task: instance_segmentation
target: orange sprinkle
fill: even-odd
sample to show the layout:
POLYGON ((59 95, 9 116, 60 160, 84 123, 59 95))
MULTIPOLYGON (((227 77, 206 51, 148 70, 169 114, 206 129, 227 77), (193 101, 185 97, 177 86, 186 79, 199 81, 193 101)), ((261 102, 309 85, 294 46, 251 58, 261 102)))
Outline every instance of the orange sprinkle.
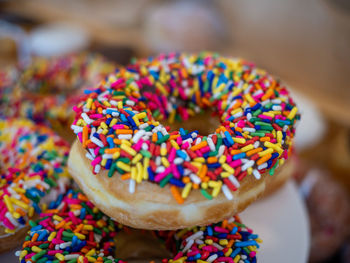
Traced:
POLYGON ((226 247, 231 248, 233 245, 235 241, 232 239, 228 242, 228 243, 226 247))
POLYGON ((191 147, 191 150, 194 151, 198 150, 206 146, 207 146, 207 142, 205 141, 203 141, 198 144, 191 147))
POLYGON ((261 142, 270 141, 270 137, 266 136, 267 137, 261 137, 260 140, 261 142))
POLYGON ((105 148, 105 153, 108 154, 114 154, 116 152, 120 151, 120 148, 107 148, 106 150, 105 148))
POLYGON ((79 233, 83 228, 84 225, 83 224, 79 224, 73 232, 75 233, 79 233))
POLYGON ((264 163, 270 159, 272 155, 271 154, 267 154, 263 156, 257 161, 257 165, 260 165, 264 163))
POLYGON ((63 227, 67 222, 64 220, 63 220, 55 226, 55 229, 59 229, 63 227))
POLYGON ((193 184, 192 187, 194 189, 199 189, 199 184, 193 184))
POLYGON ((59 212, 59 210, 57 209, 48 209, 50 210, 46 210, 45 213, 49 213, 58 214, 59 212))
POLYGON ((22 178, 26 175, 23 173, 22 173, 12 181, 15 183, 17 183, 19 180, 24 179, 22 178))
POLYGON ((116 139, 113 140, 114 143, 120 145, 122 141, 121 140, 116 138, 116 139))
MULTIPOLYGON (((199 175, 200 178, 202 178, 206 176, 208 169, 207 165, 203 164, 205 165, 202 165, 199 175)), ((214 158, 216 158, 215 156, 214 158)))
POLYGON ((82 206, 78 204, 72 204, 69 206, 73 209, 74 209, 78 210, 82 208, 82 206))
POLYGON ((86 145, 86 143, 88 139, 88 127, 86 126, 83 127, 83 132, 82 136, 83 144, 84 148, 86 145))
POLYGON ((271 88, 269 88, 267 92, 262 96, 262 99, 263 101, 268 99, 269 98, 273 95, 274 95, 273 89, 271 88))
POLYGON ((185 184, 190 182, 190 178, 188 177, 183 177, 182 180, 183 184, 184 182, 185 184))
POLYGON ((256 153, 257 153, 263 150, 260 146, 259 148, 253 149, 249 151, 246 152, 246 154, 248 157, 255 154, 256 153))
POLYGON ((207 160, 209 164, 214 163, 216 163, 218 160, 216 156, 211 156, 213 157, 209 157, 207 160))
POLYGON ((126 129, 122 130, 124 129, 117 129, 116 132, 116 134, 131 134, 134 132, 132 130, 126 129))
POLYGON ((175 199, 179 204, 183 204, 184 200, 181 196, 179 192, 177 187, 173 185, 170 188, 172 194, 175 199))
POLYGON ((38 233, 34 233, 34 235, 32 237, 31 241, 34 242, 36 241, 39 236, 39 234, 38 233))
POLYGON ((78 195, 78 199, 84 201, 89 201, 89 199, 84 195, 80 193, 78 195))
POLYGON ((31 243, 31 241, 25 241, 22 246, 22 248, 24 248, 28 247, 31 243))
POLYGON ((126 180, 131 178, 131 174, 130 173, 126 173, 122 175, 121 178, 122 180, 126 180))
POLYGON ((23 209, 19 208, 18 207, 15 211, 21 215, 21 216, 25 216, 26 214, 26 213, 23 209))
POLYGON ((177 135, 171 135, 169 139, 172 140, 174 140, 180 136, 180 134, 175 134, 177 135))
POLYGON ((157 142, 157 133, 153 133, 152 136, 152 142, 157 142))
POLYGON ((241 153, 241 150, 235 149, 233 151, 232 149, 230 153, 232 154, 230 155, 233 155, 241 153))

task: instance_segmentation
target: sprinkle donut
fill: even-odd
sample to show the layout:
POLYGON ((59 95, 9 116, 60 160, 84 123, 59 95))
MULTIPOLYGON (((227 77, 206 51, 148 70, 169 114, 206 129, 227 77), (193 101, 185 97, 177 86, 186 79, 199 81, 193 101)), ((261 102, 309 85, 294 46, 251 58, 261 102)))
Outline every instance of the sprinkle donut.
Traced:
MULTIPOLYGON (((74 109, 76 117, 71 127, 78 138, 71 150, 68 163, 71 174, 83 190, 100 209, 120 223, 136 228, 162 230, 176 229, 219 222, 241 211, 264 192, 269 176, 277 176, 285 170, 280 168, 290 154, 296 121, 300 118, 298 109, 284 86, 266 72, 243 60, 222 57, 212 53, 202 53, 198 55, 177 54, 161 55, 154 58, 137 60, 125 68, 119 69, 93 90, 86 90, 80 102, 74 109), (185 124, 188 118, 210 108, 219 119, 220 123, 211 134, 201 134, 197 130, 189 131, 182 128, 173 131, 161 122, 172 123, 177 120, 185 124)), ((211 126, 210 120, 201 119, 200 126, 211 126)), ((292 164, 288 162, 283 166, 287 168, 292 164)))
MULTIPOLYGON (((81 192, 70 190, 65 195, 61 195, 57 201, 51 203, 48 209, 42 213, 37 221, 30 221, 31 228, 23 244, 23 249, 16 253, 21 263, 30 262, 68 262, 86 263, 90 262, 103 263, 121 263, 125 261, 114 257, 115 248, 118 243, 118 233, 128 230, 127 228, 113 221, 90 202, 88 198, 81 192)), ((261 239, 241 222, 240 217, 236 216, 222 222, 205 227, 192 227, 187 229, 175 231, 149 231, 148 235, 153 235, 162 240, 169 251, 173 253, 173 259, 163 259, 162 263, 174 262, 178 263, 193 262, 242 262, 251 263, 256 262, 256 254, 261 239)))
POLYGON ((9 119, 5 120, 0 120, 0 252, 10 249, 18 245, 18 239, 24 236, 27 229, 29 219, 34 218, 44 209, 46 204, 57 197, 58 194, 64 192, 70 180, 69 179, 66 166, 69 150, 67 143, 47 128, 33 124, 31 121, 22 119, 9 119))
POLYGON ((11 79, 6 81, 10 84, 12 91, 8 96, 7 103, 3 105, 3 115, 10 117, 19 117, 32 119, 37 123, 45 123, 56 129, 57 126, 67 126, 72 120, 72 114, 71 107, 77 102, 78 94, 82 92, 82 87, 88 88, 95 85, 109 73, 114 70, 114 65, 106 61, 102 56, 82 53, 80 54, 54 58, 47 58, 35 57, 31 63, 27 66, 20 65, 11 71, 11 79))

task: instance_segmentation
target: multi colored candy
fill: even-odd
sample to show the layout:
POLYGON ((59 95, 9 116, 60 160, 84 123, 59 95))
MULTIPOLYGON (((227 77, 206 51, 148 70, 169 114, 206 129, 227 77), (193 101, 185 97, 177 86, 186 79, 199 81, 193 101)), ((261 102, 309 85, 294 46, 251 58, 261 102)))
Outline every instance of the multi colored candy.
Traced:
POLYGON ((91 160, 94 173, 99 173, 103 169, 108 170, 108 176, 121 176, 130 182, 129 192, 134 192, 137 184, 145 180, 158 184, 161 188, 169 184, 173 196, 179 203, 183 203, 193 189, 198 189, 204 197, 211 199, 223 192, 228 199, 233 199, 231 191, 236 191, 245 176, 253 176, 258 180, 267 172, 272 176, 278 166, 284 163, 290 151, 295 130, 295 123, 300 117, 297 107, 282 84, 266 72, 243 60, 222 57, 216 54, 204 53, 193 55, 173 53, 152 58, 136 60, 127 67, 118 69, 94 89, 86 91, 79 104, 74 109, 77 117, 71 127, 86 151, 86 157, 91 160), (212 134, 201 134, 197 131, 188 131, 181 128, 175 131, 161 124, 162 119, 171 123, 175 121, 183 121, 207 109, 212 109, 220 119, 221 123, 212 134))
POLYGON ((69 151, 69 147, 66 142, 56 135, 49 129, 45 127, 36 125, 30 121, 23 119, 5 119, 0 121, 0 228, 4 228, 5 232, 10 234, 15 233, 18 229, 27 225, 30 218, 42 212, 48 202, 56 198, 58 194, 64 192, 70 180, 67 171, 66 164, 69 151))
POLYGON ((81 53, 81 54, 55 58, 46 58, 36 57, 28 66, 21 66, 11 69, 11 75, 5 73, 7 72, 0 73, 0 90, 7 91, 7 99, 0 108, 2 111, 1 115, 9 117, 22 117, 31 119, 38 123, 45 123, 50 125, 54 125, 60 123, 66 124, 71 121, 72 107, 78 100, 78 95, 82 93, 83 88, 88 88, 94 86, 109 73, 114 70, 114 65, 98 55, 81 53), (10 94, 7 89, 1 87, 5 85, 11 88, 10 94), (8 76, 2 80, 1 75, 8 76))
MULTIPOLYGON (((114 257, 115 248, 115 242, 114 238, 118 239, 118 232, 123 231, 127 228, 115 222, 98 210, 88 199, 85 195, 78 191, 69 190, 65 195, 61 195, 57 200, 52 202, 47 209, 41 213, 39 220, 30 222, 31 228, 23 244, 23 249, 16 253, 21 263, 28 262, 70 262, 85 263, 89 262, 122 263, 122 260, 114 257)), ((247 263, 256 262, 256 254, 261 239, 242 223, 237 215, 236 216, 222 222, 205 227, 196 227, 175 231, 148 231, 165 242, 166 247, 174 254, 174 259, 162 259, 163 263, 171 262, 175 263, 196 262, 200 263, 209 262, 243 262, 247 263)))

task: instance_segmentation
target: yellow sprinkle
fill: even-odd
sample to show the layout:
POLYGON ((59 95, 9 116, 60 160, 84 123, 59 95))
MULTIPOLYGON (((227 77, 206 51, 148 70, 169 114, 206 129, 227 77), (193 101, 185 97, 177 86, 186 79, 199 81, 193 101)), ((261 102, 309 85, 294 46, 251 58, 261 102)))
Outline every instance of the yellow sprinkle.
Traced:
POLYGON ((9 212, 12 213, 13 213, 14 209, 9 196, 8 195, 4 195, 4 200, 9 212))
POLYGON ((17 212, 15 212, 12 214, 15 219, 17 219, 21 217, 21 215, 17 212))
POLYGON ((32 246, 31 249, 32 251, 38 253, 42 251, 42 249, 37 246, 32 246))
POLYGON ((13 191, 14 190, 18 193, 24 193, 27 191, 25 189, 17 187, 13 187, 13 191))
POLYGON ((204 261, 199 259, 195 262, 200 263, 208 263, 208 261, 204 261))
POLYGON ((247 170, 248 175, 251 175, 253 171, 253 168, 251 167, 250 166, 247 170))
POLYGON ((287 117, 289 119, 293 119, 295 116, 298 110, 298 108, 297 107, 293 107, 293 108, 290 112, 287 117))
POLYGON ((234 173, 234 169, 226 163, 224 163, 223 165, 222 163, 222 168, 228 172, 232 174, 234 173))
POLYGON ((88 98, 86 104, 86 106, 89 110, 90 109, 93 101, 92 98, 88 98))
POLYGON ((202 165, 202 163, 194 162, 194 161, 189 163, 191 163, 191 164, 199 169, 201 169, 202 165))
POLYGON ((133 156, 135 156, 137 153, 135 150, 124 143, 124 139, 123 142, 121 145, 121 149, 122 149, 128 153, 133 156))
POLYGON ((256 104, 255 100, 253 99, 249 93, 245 94, 245 97, 249 103, 256 104))
POLYGON ((118 121, 116 118, 113 118, 110 123, 109 126, 110 127, 114 126, 118 121))
POLYGON ((20 254, 20 262, 28 253, 28 251, 26 250, 22 250, 20 254))
POLYGON ((237 113, 242 112, 242 109, 240 108, 236 108, 238 109, 235 109, 231 111, 231 115, 235 115, 237 113))
POLYGON ((143 168, 141 163, 139 161, 136 165, 137 171, 137 176, 136 181, 137 183, 141 183, 143 178, 143 168))
POLYGON ((176 141, 174 140, 170 140, 171 145, 176 149, 179 150, 180 148, 176 141))
POLYGON ((219 93, 226 87, 225 83, 221 83, 216 89, 215 88, 213 92, 214 94, 219 93))
POLYGON ((117 107, 119 108, 117 109, 122 109, 123 108, 123 104, 122 101, 118 101, 117 107))
POLYGON ((91 230, 89 231, 93 230, 93 226, 91 225, 84 225, 83 228, 83 230, 91 230))
POLYGON ((169 115, 169 116, 168 120, 170 124, 174 123, 176 114, 176 110, 172 110, 169 115))
POLYGON ((282 131, 277 131, 277 142, 281 144, 282 142, 283 136, 282 131))
POLYGON ((114 159, 115 159, 119 158, 120 154, 120 152, 118 151, 114 153, 112 157, 114 159))
POLYGON ((166 157, 162 157, 161 160, 163 164, 166 168, 170 166, 170 164, 167 158, 166 157))
POLYGON ((202 190, 203 189, 207 189, 208 187, 208 183, 206 182, 202 182, 201 185, 202 190))
POLYGON ((146 112, 142 112, 135 115, 135 117, 136 115, 138 119, 142 119, 147 117, 147 116, 146 112))
POLYGON ((285 161, 284 161, 283 157, 282 159, 279 159, 279 165, 283 165, 285 161))
POLYGON ((127 172, 130 172, 131 170, 130 165, 128 165, 120 161, 119 161, 116 163, 119 168, 127 172))
POLYGON ((142 156, 139 152, 132 160, 132 164, 136 164, 138 162, 142 159, 142 156))
POLYGON ((34 213, 34 207, 30 207, 28 211, 28 216, 29 218, 33 217, 34 213))
POLYGON ((88 260, 88 262, 96 262, 97 259, 93 257, 89 256, 86 256, 86 257, 88 260))
POLYGON ((261 152, 258 152, 259 157, 261 157, 271 153, 273 153, 273 149, 272 148, 268 148, 270 149, 267 149, 261 152))
POLYGON ((247 141, 243 138, 240 138, 232 137, 233 141, 240 144, 245 144, 246 142, 247 141))
POLYGON ((231 256, 232 250, 232 248, 229 248, 225 254, 225 255, 227 258, 230 254, 231 256))
POLYGON ((215 197, 217 197, 221 190, 222 184, 222 182, 220 181, 218 181, 219 185, 214 188, 212 192, 212 196, 215 197))
POLYGON ((101 164, 101 166, 105 167, 107 162, 107 159, 102 159, 101 164))
POLYGON ((96 251, 94 248, 92 249, 87 253, 86 252, 86 256, 93 256, 96 252, 96 251))
POLYGON ((49 235, 48 240, 49 241, 51 242, 56 236, 56 232, 53 232, 49 235))
POLYGON ((160 152, 161 156, 165 156, 167 153, 167 149, 165 147, 161 147, 160 152))
POLYGON ((213 240, 211 239, 206 239, 205 242, 206 244, 211 245, 213 242, 213 240))
POLYGON ((246 152, 250 150, 254 149, 254 145, 252 144, 250 144, 242 148, 241 149, 242 152, 246 152))
POLYGON ((181 197, 185 199, 186 198, 187 198, 189 194, 192 187, 192 183, 190 182, 186 184, 182 191, 181 196, 181 197))
POLYGON ((108 127, 105 122, 101 122, 100 126, 104 129, 108 129, 108 127))
POLYGON ((134 166, 132 166, 131 169, 131 178, 134 180, 136 180, 137 176, 137 168, 134 166))
POLYGON ((240 259, 240 255, 239 254, 235 256, 237 257, 234 258, 234 262, 237 263, 238 263, 238 262, 240 259))
POLYGON ((199 163, 204 163, 205 161, 206 160, 202 157, 198 157, 194 159, 194 162, 199 163))
POLYGON ((149 163, 150 159, 148 158, 144 158, 143 161, 143 179, 146 180, 147 180, 149 175, 148 176, 148 172, 147 168, 149 167, 149 163))
POLYGON ((132 118, 137 126, 141 125, 140 124, 140 123, 138 118, 135 114, 132 118))
POLYGON ((283 149, 276 144, 270 143, 272 142, 265 141, 264 144, 265 147, 271 148, 278 152, 280 154, 284 153, 283 152, 283 149))
POLYGON ((103 100, 103 104, 108 107, 112 106, 111 105, 106 99, 104 102, 103 100))
POLYGON ((221 172, 220 175, 224 178, 226 178, 230 176, 231 174, 227 172, 221 172))
POLYGON ((219 244, 224 246, 228 244, 228 240, 227 239, 223 239, 219 241, 219 244))
POLYGON ((223 155, 219 158, 219 163, 224 164, 225 163, 227 158, 225 157, 227 156, 223 155))

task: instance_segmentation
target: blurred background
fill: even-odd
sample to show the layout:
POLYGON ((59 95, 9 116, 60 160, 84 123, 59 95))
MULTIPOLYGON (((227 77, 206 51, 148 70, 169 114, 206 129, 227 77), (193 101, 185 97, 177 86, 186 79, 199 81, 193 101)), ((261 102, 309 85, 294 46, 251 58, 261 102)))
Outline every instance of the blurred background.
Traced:
POLYGON ((180 51, 195 52, 205 50, 213 51, 229 56, 242 57, 253 62, 280 78, 293 90, 300 102, 303 115, 296 144, 296 151, 298 158, 298 172, 295 177, 300 186, 300 191, 307 205, 311 227, 311 241, 310 262, 350 262, 349 214, 350 172, 350 89, 349 85, 350 67, 350 0, 308 0, 281 1, 265 0, 255 1, 223 0, 209 1, 203 0, 171 1, 149 0, 130 1, 126 0, 106 0, 102 1, 90 0, 33 0, 31 1, 0 1, 0 69, 20 63, 28 63, 33 55, 49 57, 87 50, 101 53, 108 59, 122 65, 127 63, 133 57, 144 57, 161 52, 180 51))

